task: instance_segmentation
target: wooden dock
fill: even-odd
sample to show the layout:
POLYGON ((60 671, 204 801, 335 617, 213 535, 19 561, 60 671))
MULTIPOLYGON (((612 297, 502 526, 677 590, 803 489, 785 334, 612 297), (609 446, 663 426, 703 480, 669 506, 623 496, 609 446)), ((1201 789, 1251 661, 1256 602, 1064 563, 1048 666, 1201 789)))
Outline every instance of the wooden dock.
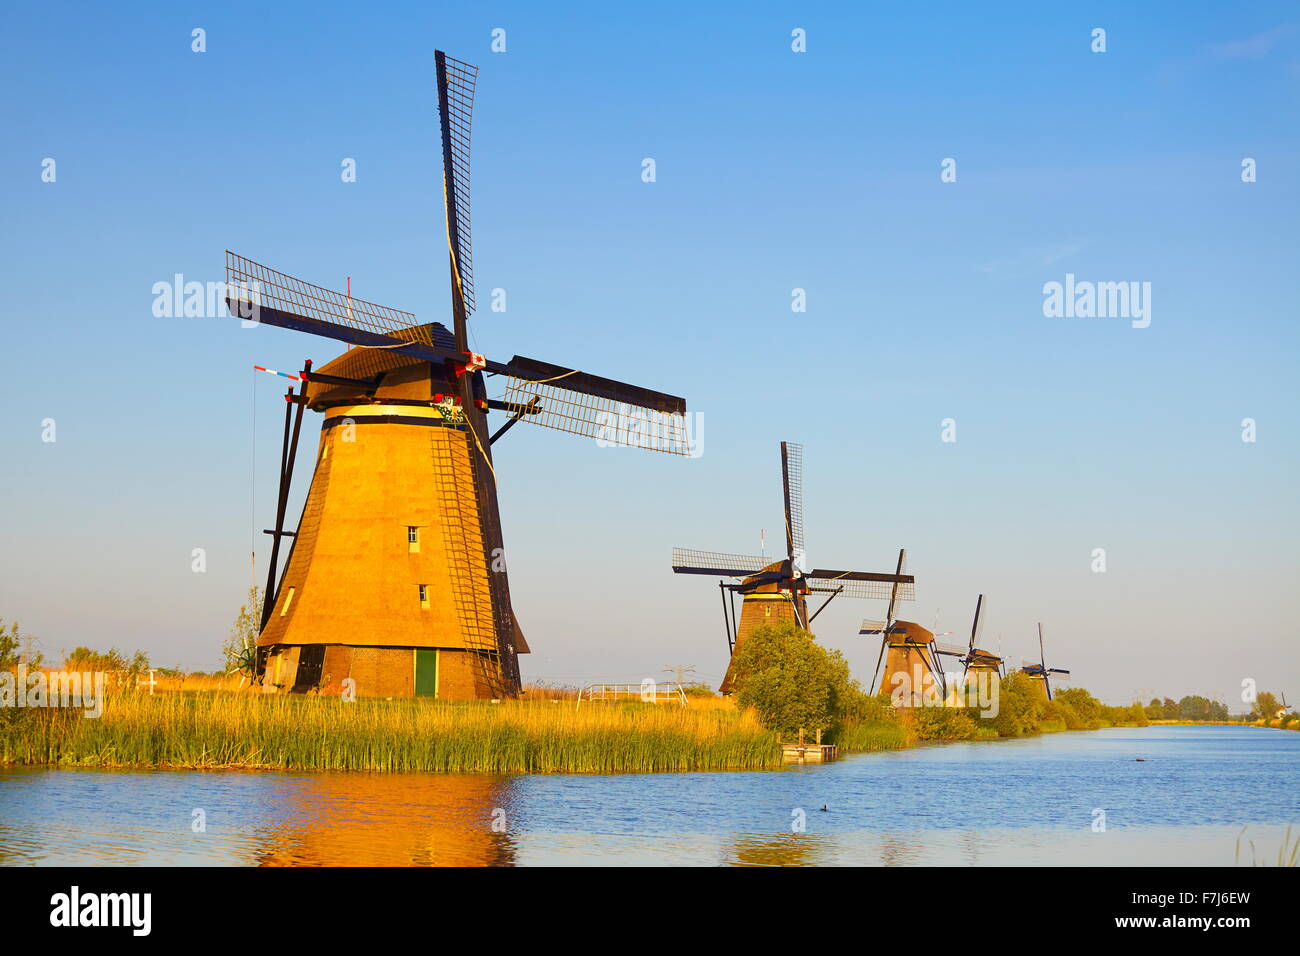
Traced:
POLYGON ((826 744, 783 744, 783 762, 803 764, 824 763, 833 761, 837 755, 836 745, 826 744))

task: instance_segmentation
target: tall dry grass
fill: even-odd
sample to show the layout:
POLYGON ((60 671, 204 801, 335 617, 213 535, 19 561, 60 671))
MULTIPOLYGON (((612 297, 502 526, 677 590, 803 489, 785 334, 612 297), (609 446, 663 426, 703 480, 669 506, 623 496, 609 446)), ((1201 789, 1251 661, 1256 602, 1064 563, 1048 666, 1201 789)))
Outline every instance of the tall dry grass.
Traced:
POLYGON ((99 719, 85 719, 79 712, 52 710, 10 711, 0 726, 0 763, 111 767, 225 768, 516 773, 610 773, 779 768, 779 740, 752 716, 729 705, 678 707, 637 703, 572 706, 547 700, 455 703, 417 699, 345 703, 336 698, 297 697, 211 692, 190 694, 110 694, 99 719))

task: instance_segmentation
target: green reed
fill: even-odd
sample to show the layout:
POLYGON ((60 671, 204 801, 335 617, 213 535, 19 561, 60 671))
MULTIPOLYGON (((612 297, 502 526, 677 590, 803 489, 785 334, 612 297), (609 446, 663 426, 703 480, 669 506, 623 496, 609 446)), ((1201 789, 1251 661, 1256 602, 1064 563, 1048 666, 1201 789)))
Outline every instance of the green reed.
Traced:
POLYGON ((454 703, 419 700, 341 702, 338 698, 267 696, 213 692, 193 696, 129 694, 109 698, 102 716, 91 720, 74 711, 40 710, 12 712, 0 724, 0 763, 74 766, 524 773, 613 773, 775 768, 782 764, 778 739, 750 715, 727 708, 683 708, 644 704, 586 706, 576 713, 571 704, 550 702, 454 703))

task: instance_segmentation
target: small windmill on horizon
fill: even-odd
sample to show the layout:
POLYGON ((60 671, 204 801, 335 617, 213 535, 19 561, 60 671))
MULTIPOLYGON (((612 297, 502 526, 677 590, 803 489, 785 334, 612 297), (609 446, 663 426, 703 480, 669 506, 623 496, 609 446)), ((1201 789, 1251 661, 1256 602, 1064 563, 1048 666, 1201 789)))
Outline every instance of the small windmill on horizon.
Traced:
POLYGON ((1040 648, 1040 659, 1037 663, 1022 659, 1022 666, 1020 672, 1035 681, 1036 685, 1040 687, 1045 698, 1049 700, 1054 699, 1051 684, 1053 680, 1066 681, 1070 679, 1070 671, 1054 667, 1050 668, 1045 664, 1045 657, 1043 633, 1043 625, 1038 623, 1038 637, 1040 648))

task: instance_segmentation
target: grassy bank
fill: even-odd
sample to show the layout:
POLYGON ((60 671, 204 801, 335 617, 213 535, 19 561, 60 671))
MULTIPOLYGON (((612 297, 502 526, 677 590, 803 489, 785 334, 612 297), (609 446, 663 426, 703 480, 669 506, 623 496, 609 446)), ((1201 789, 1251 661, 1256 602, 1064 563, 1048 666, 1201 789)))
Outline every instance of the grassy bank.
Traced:
MULTIPOLYGON (((688 708, 635 703, 586 705, 578 712, 554 690, 537 690, 523 701, 454 703, 426 700, 362 701, 346 704, 335 698, 266 695, 187 687, 153 695, 141 692, 110 693, 100 719, 85 719, 78 710, 0 710, 0 764, 118 768, 237 769, 518 773, 608 773, 774 769, 781 766, 780 736, 764 728, 753 711, 740 711, 729 698, 694 696, 688 708)), ((824 737, 845 753, 899 750, 925 742, 958 741, 1148 724, 1141 707, 1111 708, 1080 690, 1065 691, 1047 702, 1024 680, 1012 676, 1002 683, 997 717, 958 707, 892 708, 887 697, 858 696, 824 737)))
POLYGON ((642 704, 588 707, 576 713, 570 705, 539 702, 453 703, 419 700, 341 702, 336 698, 288 697, 213 692, 183 695, 111 694, 99 719, 84 719, 79 712, 52 710, 11 710, 0 715, 0 764, 141 768, 221 768, 414 772, 599 773, 767 769, 781 766, 779 741, 751 715, 728 707, 673 708, 642 704))

